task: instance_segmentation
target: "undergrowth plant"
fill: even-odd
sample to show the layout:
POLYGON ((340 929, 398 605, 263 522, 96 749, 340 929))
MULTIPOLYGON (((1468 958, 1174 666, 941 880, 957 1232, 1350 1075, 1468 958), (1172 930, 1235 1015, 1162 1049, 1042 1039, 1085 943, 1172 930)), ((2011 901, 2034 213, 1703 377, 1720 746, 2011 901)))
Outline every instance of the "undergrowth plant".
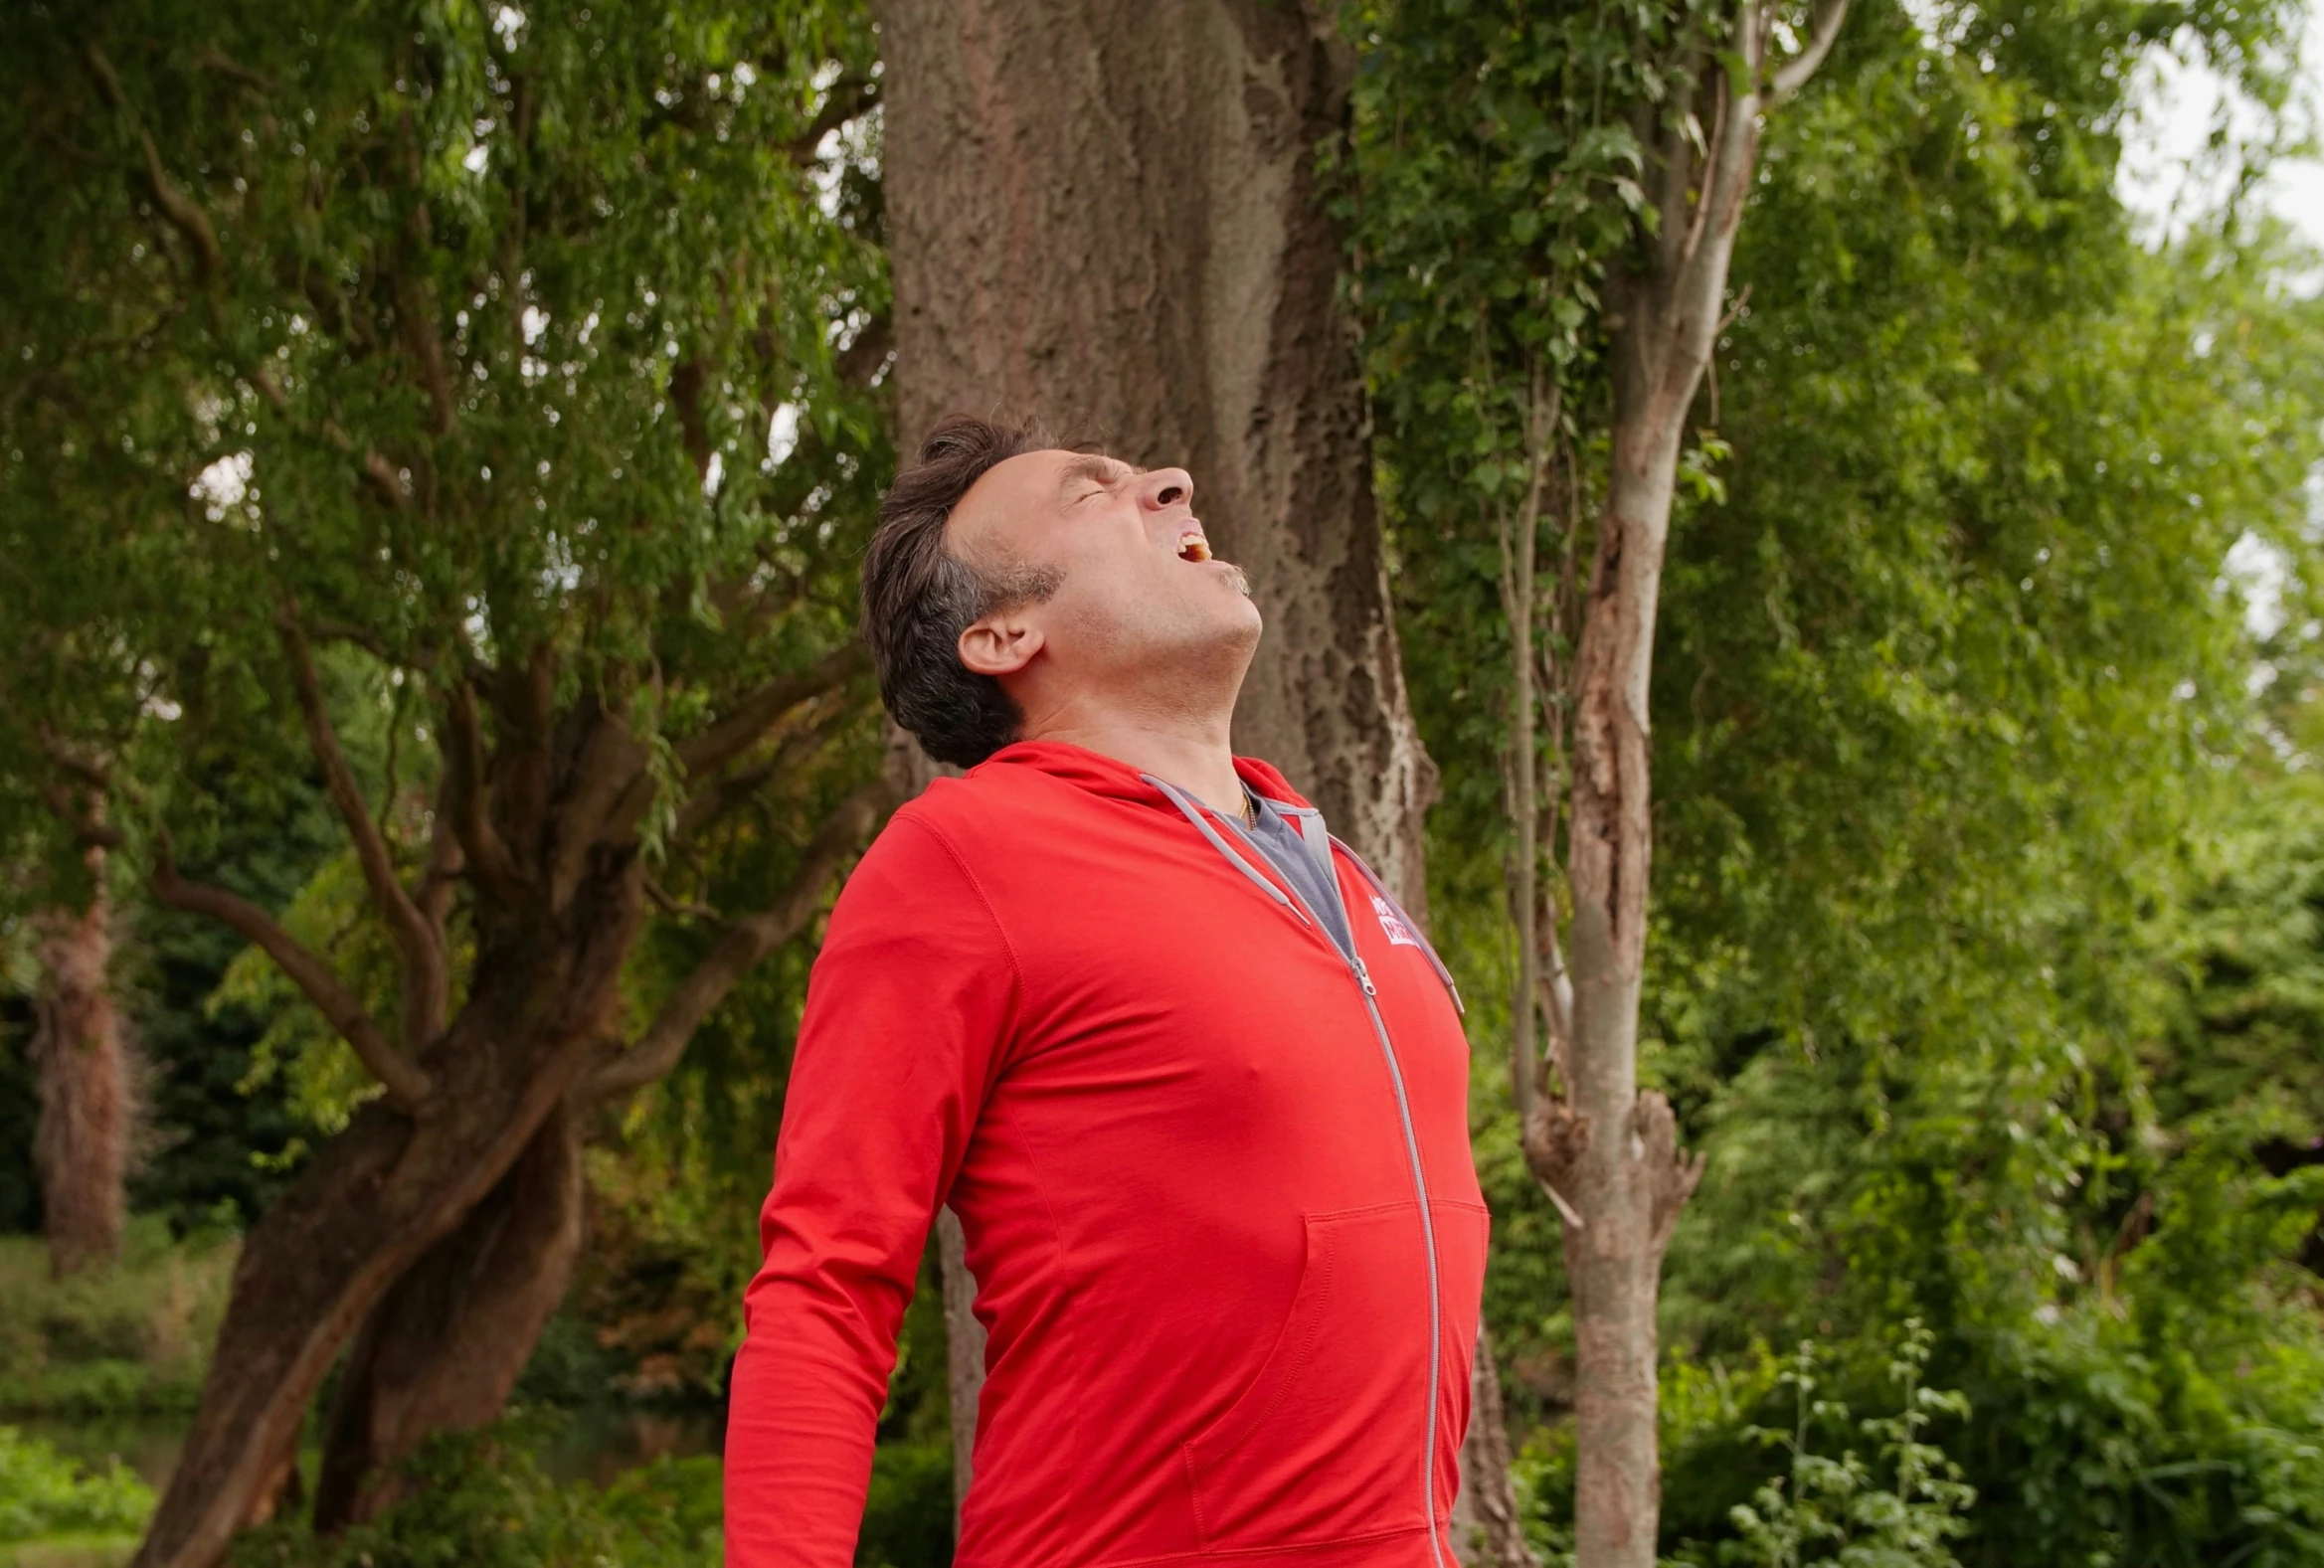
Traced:
POLYGON ((1871 1459, 1850 1446, 1834 1458, 1815 1452, 1818 1429, 1849 1421, 1846 1405, 1818 1394, 1823 1382, 1816 1343, 1803 1340, 1779 1382, 1793 1391, 1795 1414, 1790 1430, 1753 1426, 1751 1436, 1789 1452, 1789 1471, 1758 1488, 1751 1502, 1730 1511, 1740 1539, 1721 1545, 1720 1563, 1763 1568, 1798 1568, 1827 1561, 1849 1568, 1958 1568, 1949 1542, 1965 1534, 1976 1490, 1961 1480, 1961 1470, 1926 1434, 1938 1417, 1967 1418, 1969 1403, 1960 1392, 1930 1388, 1924 1380, 1934 1336, 1918 1317, 1908 1319, 1886 1369, 1900 1396, 1894 1414, 1865 1417, 1854 1425, 1871 1450, 1871 1459))
POLYGON ((61 1537, 121 1536, 140 1531, 155 1501, 151 1489, 115 1458, 101 1473, 81 1466, 43 1440, 8 1426, 0 1426, 0 1545, 61 1537))

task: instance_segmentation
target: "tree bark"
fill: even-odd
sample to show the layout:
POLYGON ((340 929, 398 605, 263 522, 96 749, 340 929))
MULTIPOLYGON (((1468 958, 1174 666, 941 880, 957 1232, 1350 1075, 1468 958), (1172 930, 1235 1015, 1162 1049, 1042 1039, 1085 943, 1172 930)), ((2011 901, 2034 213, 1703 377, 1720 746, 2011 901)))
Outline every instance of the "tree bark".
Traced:
POLYGON ((976 1283, 965 1262, 965 1239, 957 1214, 947 1205, 938 1215, 937 1225, 947 1348, 951 1435, 954 1447, 955 1533, 973 1476, 973 1457, 984 1363, 985 1331, 974 1314, 976 1283))
POLYGON ((428 1251, 372 1309, 348 1354, 325 1437, 314 1506, 315 1529, 329 1533, 366 1520, 401 1498, 409 1487, 397 1469, 431 1433, 478 1428, 496 1418, 574 1275, 584 1238, 583 1117, 569 1104, 550 1114, 507 1174, 455 1229, 428 1251))
POLYGON ((135 1113, 135 1089, 126 1043, 108 983, 111 946, 104 850, 92 847, 86 852, 92 890, 86 909, 53 908, 34 917, 40 972, 34 1003, 35 1023, 29 1053, 36 1069, 41 1110, 34 1147, 52 1272, 59 1277, 117 1259, 124 1226, 124 1190, 135 1113))
POLYGON ((1461 1485, 1453 1511, 1451 1536, 1463 1568, 1540 1568, 1524 1536, 1510 1474, 1511 1457, 1497 1365, 1487 1328, 1481 1321, 1472 1369, 1472 1414, 1461 1455, 1461 1485))
POLYGON ((1319 149, 1343 135, 1354 52, 1337 35, 1331 6, 1275 0, 877 0, 886 68, 884 192, 893 235, 899 416, 908 442, 948 411, 1039 419, 1136 462, 1184 464, 1196 478, 1196 509, 1220 554, 1243 565, 1268 627, 1237 712, 1237 743, 1281 766, 1416 911, 1424 908, 1420 829, 1435 778, 1409 714, 1385 578, 1353 330, 1335 305, 1342 239, 1326 212, 1316 167, 1319 149))

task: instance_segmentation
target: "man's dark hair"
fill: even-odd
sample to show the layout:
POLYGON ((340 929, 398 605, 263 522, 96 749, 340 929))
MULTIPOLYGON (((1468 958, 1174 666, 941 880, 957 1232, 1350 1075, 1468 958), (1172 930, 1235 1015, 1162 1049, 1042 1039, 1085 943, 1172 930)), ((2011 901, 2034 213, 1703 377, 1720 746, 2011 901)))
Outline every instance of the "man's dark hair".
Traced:
POLYGON ((888 711, 938 762, 973 767, 1017 738, 1023 716, 995 678, 969 670, 958 655, 959 636, 973 622, 999 610, 1045 599, 1059 587, 1056 571, 994 563, 980 568, 948 550, 944 533, 952 511, 981 475, 1009 457, 1049 444, 1042 433, 956 414, 942 420, 931 430, 913 462, 900 470, 882 502, 879 522, 861 569, 861 622, 888 711))

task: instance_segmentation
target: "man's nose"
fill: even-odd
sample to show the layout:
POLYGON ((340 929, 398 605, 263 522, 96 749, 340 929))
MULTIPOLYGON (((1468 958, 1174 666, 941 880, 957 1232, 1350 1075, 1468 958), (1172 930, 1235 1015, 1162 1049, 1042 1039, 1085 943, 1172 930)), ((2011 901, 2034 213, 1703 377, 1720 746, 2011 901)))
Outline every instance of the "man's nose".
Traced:
POLYGON ((1190 505, 1193 492, 1193 480, 1183 468, 1169 467, 1152 470, 1141 476, 1139 483, 1139 501, 1143 510, 1158 511, 1180 505, 1190 505))

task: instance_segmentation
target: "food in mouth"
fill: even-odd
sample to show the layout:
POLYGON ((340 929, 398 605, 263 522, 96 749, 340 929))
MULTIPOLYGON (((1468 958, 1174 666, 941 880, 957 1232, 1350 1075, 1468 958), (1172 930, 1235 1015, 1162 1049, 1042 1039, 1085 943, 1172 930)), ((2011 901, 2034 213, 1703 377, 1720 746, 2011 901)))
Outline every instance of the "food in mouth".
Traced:
POLYGON ((1196 563, 1207 562, 1213 557, 1205 539, 1199 533, 1189 533, 1181 538, 1178 554, 1180 559, 1196 563))

